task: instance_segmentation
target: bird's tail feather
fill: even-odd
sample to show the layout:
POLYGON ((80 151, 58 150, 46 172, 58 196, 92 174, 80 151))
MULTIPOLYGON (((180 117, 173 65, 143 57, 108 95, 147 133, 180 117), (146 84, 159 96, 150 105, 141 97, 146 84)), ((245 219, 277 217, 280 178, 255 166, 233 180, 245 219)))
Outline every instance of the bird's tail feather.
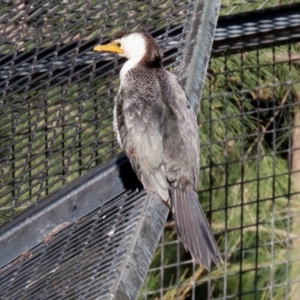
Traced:
POLYGON ((177 232, 182 241, 185 248, 189 250, 194 260, 201 265, 210 268, 211 260, 219 267, 222 260, 221 254, 219 250, 209 224, 208 223, 198 200, 198 196, 191 186, 184 187, 186 188, 174 187, 171 192, 172 210, 174 216, 177 232))

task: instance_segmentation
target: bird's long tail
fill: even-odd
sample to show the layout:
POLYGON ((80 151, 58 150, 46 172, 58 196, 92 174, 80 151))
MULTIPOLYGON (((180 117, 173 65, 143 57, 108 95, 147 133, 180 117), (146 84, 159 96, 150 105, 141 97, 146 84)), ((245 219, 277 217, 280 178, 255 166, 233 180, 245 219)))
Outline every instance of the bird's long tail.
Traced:
POLYGON ((208 223, 198 200, 198 196, 191 186, 186 186, 185 188, 175 187, 172 189, 171 194, 172 210, 175 221, 177 232, 182 241, 185 248, 189 250, 194 260, 201 265, 209 269, 212 260, 219 268, 222 257, 217 245, 209 224, 208 223))

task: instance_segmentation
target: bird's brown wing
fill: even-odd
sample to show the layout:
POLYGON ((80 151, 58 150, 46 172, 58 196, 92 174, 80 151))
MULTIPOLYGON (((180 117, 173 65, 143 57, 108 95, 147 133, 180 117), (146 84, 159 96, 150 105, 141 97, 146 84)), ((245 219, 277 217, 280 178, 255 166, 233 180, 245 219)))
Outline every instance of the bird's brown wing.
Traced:
POLYGON ((209 269, 212 259, 218 267, 222 258, 210 227, 207 221, 199 202, 196 187, 198 183, 199 171, 199 147, 198 128, 195 115, 192 109, 185 93, 175 76, 164 70, 160 70, 159 80, 163 94, 163 100, 165 104, 164 139, 163 138, 165 173, 170 185, 172 210, 178 234, 184 245, 190 252, 195 261, 209 269))
POLYGON ((169 200, 168 186, 164 172, 163 161, 163 119, 164 121, 162 96, 160 87, 154 74, 148 72, 142 68, 136 68, 129 71, 123 80, 117 99, 117 106, 116 110, 117 116, 117 124, 121 139, 122 145, 138 177, 142 183, 145 189, 156 193, 165 201, 169 200))
POLYGON ((163 69, 160 69, 158 77, 162 92, 163 101, 166 106, 164 114, 165 118, 164 123, 164 143, 165 169, 166 175, 169 181, 175 185, 177 185, 178 179, 182 178, 196 189, 197 187, 199 176, 199 146, 198 127, 196 117, 184 91, 177 78, 172 74, 163 69))

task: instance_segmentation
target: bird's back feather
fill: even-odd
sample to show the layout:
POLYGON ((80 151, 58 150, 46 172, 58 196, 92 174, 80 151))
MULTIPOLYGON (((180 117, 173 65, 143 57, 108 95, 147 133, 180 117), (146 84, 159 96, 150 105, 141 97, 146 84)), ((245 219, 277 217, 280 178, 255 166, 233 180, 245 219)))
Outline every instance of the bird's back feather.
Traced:
POLYGON ((218 266, 221 260, 221 255, 203 211, 199 203, 197 193, 195 192, 199 177, 199 147, 198 128, 195 115, 190 105, 183 89, 175 76, 163 69, 148 69, 141 66, 137 66, 128 71, 126 76, 122 78, 122 84, 117 99, 116 116, 118 129, 123 147, 138 177, 146 190, 156 193, 167 203, 171 195, 172 210, 174 214, 177 231, 184 245, 190 252, 195 261, 208 268, 212 259, 218 266))

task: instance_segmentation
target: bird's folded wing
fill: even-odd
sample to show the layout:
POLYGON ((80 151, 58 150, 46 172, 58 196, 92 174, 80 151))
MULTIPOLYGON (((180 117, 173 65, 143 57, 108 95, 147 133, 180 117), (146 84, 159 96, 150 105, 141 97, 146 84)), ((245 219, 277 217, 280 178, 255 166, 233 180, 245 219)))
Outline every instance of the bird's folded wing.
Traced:
POLYGON ((175 76, 164 69, 159 77, 158 76, 162 92, 162 98, 167 107, 165 110, 164 131, 165 132, 163 141, 165 168, 166 175, 169 181, 175 185, 179 179, 185 181, 194 186, 195 190, 198 183, 199 171, 199 144, 198 127, 196 117, 184 90, 175 76))
POLYGON ((120 89, 117 99, 117 122, 123 147, 134 169, 145 188, 160 195, 166 202, 169 198, 167 181, 164 172, 163 160, 164 156, 163 151, 163 122, 164 118, 163 109, 163 104, 161 96, 161 91, 158 83, 155 77, 149 78, 143 83, 143 77, 139 74, 133 74, 130 72, 127 76, 132 76, 124 81, 120 89))

